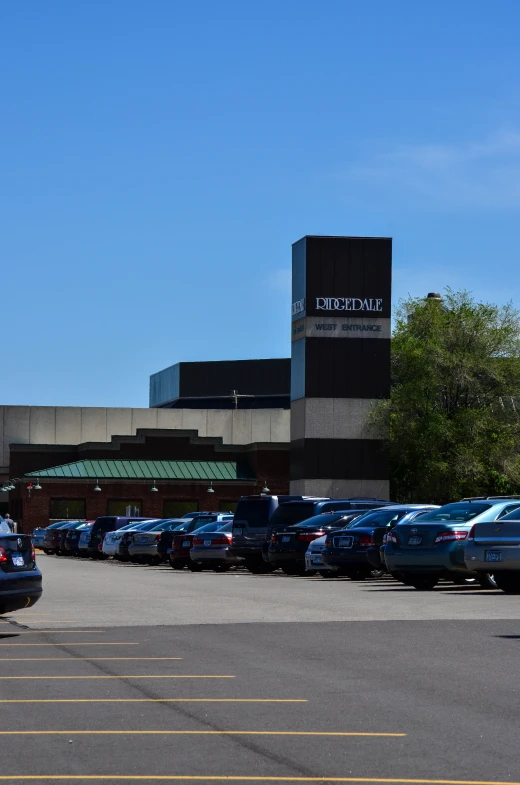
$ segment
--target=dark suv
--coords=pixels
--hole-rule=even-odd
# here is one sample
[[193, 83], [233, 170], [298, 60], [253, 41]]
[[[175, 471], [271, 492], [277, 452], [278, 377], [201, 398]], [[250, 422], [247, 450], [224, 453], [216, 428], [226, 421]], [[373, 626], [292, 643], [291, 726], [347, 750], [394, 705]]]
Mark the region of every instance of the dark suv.
[[42, 592], [42, 574], [36, 565], [34, 548], [29, 535], [7, 533], [1, 530], [0, 535], [0, 614], [7, 613], [32, 606], [40, 599]]
[[235, 511], [230, 552], [234, 556], [245, 559], [244, 566], [252, 573], [264, 573], [272, 571], [274, 568], [266, 558], [268, 542], [267, 530], [271, 517], [280, 505], [291, 501], [316, 498], [297, 495], [271, 495], [262, 494], [240, 497]]

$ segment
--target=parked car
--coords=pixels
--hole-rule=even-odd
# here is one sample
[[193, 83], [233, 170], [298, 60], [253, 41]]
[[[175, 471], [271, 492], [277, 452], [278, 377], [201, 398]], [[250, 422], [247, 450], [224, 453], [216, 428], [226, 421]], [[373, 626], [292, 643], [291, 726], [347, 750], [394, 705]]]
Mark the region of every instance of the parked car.
[[476, 571], [478, 575], [488, 573], [491, 569], [496, 586], [507, 594], [520, 594], [520, 509], [517, 509], [494, 521], [485, 521], [474, 523], [465, 541], [464, 556], [466, 567], [470, 570]]
[[81, 554], [90, 556], [93, 558], [98, 558], [102, 556], [102, 544], [106, 533], [120, 528], [128, 523], [150, 520], [151, 519], [143, 517], [115, 516], [101, 516], [96, 519], [94, 524], [90, 529], [83, 531], [80, 537], [78, 548]]
[[481, 497], [477, 499], [466, 499], [440, 507], [423, 515], [419, 520], [397, 526], [388, 533], [384, 553], [385, 561], [389, 572], [400, 581], [421, 590], [432, 590], [442, 577], [460, 583], [478, 580], [484, 588], [493, 588], [495, 584], [492, 578], [493, 568], [487, 572], [468, 570], [464, 558], [464, 550], [465, 542], [473, 525], [482, 522], [494, 522], [499, 520], [520, 507], [520, 499], [503, 498], [499, 500], [497, 497], [486, 499]]
[[58, 528], [58, 540], [55, 552], [56, 555], [70, 555], [70, 551], [66, 547], [66, 538], [70, 532], [80, 529], [83, 525], [85, 521], [71, 521], [68, 525], [62, 526]]
[[172, 534], [173, 539], [167, 551], [167, 555], [170, 565], [173, 569], [181, 570], [186, 567], [192, 571], [200, 571], [201, 567], [191, 560], [190, 553], [193, 537], [199, 533], [219, 531], [224, 526], [230, 525], [230, 522], [217, 522], [213, 521], [197, 528], [188, 533], [180, 532], [180, 528], [164, 534]]
[[34, 529], [31, 536], [34, 547], [39, 549], [43, 549], [43, 544], [45, 533], [48, 529], [57, 528], [63, 525], [63, 521], [58, 521], [46, 527], [38, 527]]
[[163, 519], [150, 519], [143, 522], [139, 522], [131, 524], [130, 528], [126, 528], [121, 533], [118, 543], [118, 546], [114, 558], [119, 561], [126, 562], [130, 561], [129, 544], [132, 542], [134, 533], [143, 531], [144, 532], [149, 531]]
[[81, 525], [82, 521], [61, 521], [46, 528], [44, 534], [42, 546], [44, 553], [49, 554], [59, 553], [60, 535], [61, 529], [75, 523]]
[[322, 554], [324, 565], [337, 567], [340, 575], [344, 575], [352, 580], [364, 580], [375, 572], [381, 574], [382, 566], [380, 562], [373, 563], [372, 557], [379, 557], [379, 548], [386, 533], [388, 540], [388, 531], [402, 521], [411, 521], [427, 511], [437, 509], [435, 505], [395, 505], [375, 510], [366, 513], [352, 522], [344, 529], [328, 536]]
[[128, 551], [130, 560], [135, 563], [148, 564], [158, 564], [163, 561], [163, 557], [158, 550], [158, 546], [163, 532], [172, 530], [183, 527], [189, 528], [191, 521], [190, 519], [169, 519], [159, 521], [153, 526], [146, 531], [139, 531], [129, 532], [128, 541]]
[[232, 521], [225, 524], [216, 531], [208, 532], [195, 531], [193, 537], [193, 543], [190, 553], [190, 557], [193, 563], [200, 566], [201, 570], [206, 567], [212, 569], [217, 572], [224, 572], [228, 570], [233, 566], [242, 566], [244, 563], [244, 558], [234, 555], [231, 551], [230, 547], [232, 543], [232, 530], [233, 524]]
[[[305, 561], [306, 573], [311, 574], [317, 572], [324, 577], [339, 577], [339, 573], [338, 568], [324, 564], [322, 554], [328, 534], [328, 532], [310, 542], [305, 553]], [[324, 515], [339, 516], [337, 523], [339, 528], [343, 528], [361, 515], [365, 515], [365, 511], [350, 511], [346, 514], [340, 513], [321, 513]]]
[[[299, 523], [287, 525], [272, 533], [268, 549], [268, 559], [275, 569], [280, 567], [286, 575], [305, 575], [307, 569], [306, 558], [306, 553], [310, 543], [333, 531], [340, 529], [358, 516], [363, 514], [363, 511], [356, 510], [349, 516], [342, 512], [325, 512], [311, 517]], [[323, 564], [320, 553], [319, 558], [320, 565]], [[316, 565], [310, 569], [317, 570]]]
[[276, 509], [283, 503], [308, 498], [316, 498], [297, 495], [272, 495], [260, 494], [240, 497], [235, 511], [232, 535], [232, 552], [235, 556], [244, 558], [244, 563], [247, 569], [254, 573], [263, 573], [270, 572], [275, 568], [267, 562], [263, 554], [267, 551], [268, 541], [267, 531], [269, 522]]
[[111, 532], [107, 532], [103, 538], [102, 551], [105, 556], [119, 558], [119, 547], [122, 539], [125, 532], [130, 531], [134, 531], [148, 528], [149, 529], [156, 525], [159, 519], [152, 519], [148, 521], [137, 523], [134, 521], [125, 525], [118, 529]]
[[[191, 526], [190, 532], [195, 530], [208, 523], [220, 522], [219, 523], [233, 521], [233, 513], [209, 512], [198, 513], [191, 518], [182, 518], [181, 521], [189, 521]], [[169, 560], [173, 549], [173, 540], [177, 533], [174, 529], [169, 531], [164, 531], [158, 544], [158, 553], [164, 561]], [[189, 553], [187, 559], [189, 562]]]
[[1, 526], [0, 535], [0, 615], [32, 606], [40, 599], [42, 592], [42, 575], [36, 564], [35, 551], [30, 535], [7, 533]]
[[67, 531], [63, 543], [64, 550], [70, 554], [75, 556], [79, 555], [79, 549], [78, 551], [79, 541], [82, 533], [90, 529], [95, 521], [91, 520], [83, 523], [78, 528]]

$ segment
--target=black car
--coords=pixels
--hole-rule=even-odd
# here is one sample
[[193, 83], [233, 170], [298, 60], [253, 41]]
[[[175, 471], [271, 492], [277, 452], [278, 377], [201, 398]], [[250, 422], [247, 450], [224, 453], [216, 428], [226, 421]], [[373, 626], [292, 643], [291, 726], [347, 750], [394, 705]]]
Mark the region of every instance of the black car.
[[346, 576], [353, 580], [363, 580], [370, 576], [374, 570], [381, 570], [384, 566], [375, 561], [379, 556], [379, 549], [385, 535], [391, 528], [404, 519], [411, 520], [435, 507], [431, 505], [397, 505], [368, 512], [361, 516], [351, 523], [347, 527], [328, 536], [321, 555], [325, 565], [338, 568], [339, 574]]
[[71, 521], [69, 524], [62, 526], [57, 529], [57, 542], [55, 550], [55, 555], [71, 555], [71, 551], [66, 546], [66, 539], [69, 533], [81, 528], [84, 525], [85, 521]]
[[89, 521], [83, 522], [82, 525], [74, 529], [69, 529], [66, 531], [66, 535], [63, 541], [63, 551], [70, 555], [79, 556], [79, 541], [82, 534], [84, 532], [88, 533], [95, 521]]
[[339, 530], [355, 519], [364, 514], [363, 510], [352, 510], [347, 513], [339, 512], [329, 512], [321, 513], [295, 525], [288, 525], [272, 533], [268, 549], [268, 558], [274, 568], [280, 567], [286, 575], [306, 575], [305, 555], [310, 542], [328, 533]]
[[81, 521], [62, 521], [51, 525], [46, 528], [44, 534], [42, 546], [44, 553], [49, 554], [58, 553], [60, 544], [61, 531], [63, 528], [75, 523], [81, 524]]
[[4, 614], [34, 605], [40, 599], [42, 592], [42, 576], [40, 570], [36, 567], [35, 552], [30, 535], [4, 533], [3, 531], [0, 535], [0, 614]]

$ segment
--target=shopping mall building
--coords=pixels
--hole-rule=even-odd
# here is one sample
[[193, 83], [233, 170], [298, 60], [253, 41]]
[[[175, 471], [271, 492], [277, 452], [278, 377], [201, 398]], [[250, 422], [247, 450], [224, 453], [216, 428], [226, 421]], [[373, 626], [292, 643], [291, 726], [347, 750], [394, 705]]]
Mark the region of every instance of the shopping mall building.
[[151, 376], [149, 408], [0, 406], [0, 513], [8, 511], [25, 532], [50, 520], [92, 518], [105, 514], [176, 517], [190, 510], [233, 510], [239, 495], [266, 492], [329, 496], [339, 498], [357, 495], [389, 498], [389, 480], [384, 443], [371, 432], [366, 419], [374, 403], [390, 395], [391, 239], [306, 236], [293, 245], [293, 292], [291, 314], [291, 358], [281, 359], [178, 363]]

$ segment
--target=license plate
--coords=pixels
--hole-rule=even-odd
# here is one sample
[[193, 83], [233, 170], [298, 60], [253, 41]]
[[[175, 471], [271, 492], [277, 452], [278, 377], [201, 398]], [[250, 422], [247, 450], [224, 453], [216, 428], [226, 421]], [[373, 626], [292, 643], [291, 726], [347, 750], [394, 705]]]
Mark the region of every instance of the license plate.
[[146, 543], [148, 542], [147, 537], [140, 537], [138, 540], [138, 542], [142, 543]]
[[235, 527], [233, 531], [234, 535], [239, 536], [243, 536], [244, 532], [244, 531], [243, 527]]
[[291, 538], [289, 534], [288, 536], [282, 536], [281, 541], [286, 543], [289, 542], [290, 542]]
[[211, 546], [212, 544], [212, 540], [204, 540], [204, 546]]
[[12, 556], [13, 565], [19, 567], [25, 566], [24, 565], [24, 560], [22, 556]]
[[486, 551], [485, 554], [485, 559], [483, 559], [487, 562], [500, 562], [502, 558], [502, 553], [499, 551]]
[[183, 540], [182, 546], [183, 548], [190, 547], [191, 543], [190, 541], [186, 540], [184, 542]]
[[320, 554], [315, 556], [311, 556], [311, 564], [315, 565], [319, 565], [323, 564], [323, 560]]
[[413, 546], [420, 545], [422, 542], [422, 536], [412, 536], [408, 538], [408, 545]]
[[337, 547], [344, 547], [348, 548], [352, 547], [353, 541], [353, 537], [341, 537], [343, 538], [338, 538], [337, 545]]

